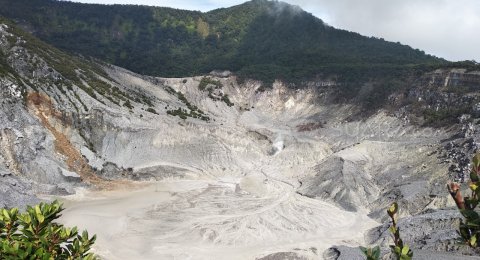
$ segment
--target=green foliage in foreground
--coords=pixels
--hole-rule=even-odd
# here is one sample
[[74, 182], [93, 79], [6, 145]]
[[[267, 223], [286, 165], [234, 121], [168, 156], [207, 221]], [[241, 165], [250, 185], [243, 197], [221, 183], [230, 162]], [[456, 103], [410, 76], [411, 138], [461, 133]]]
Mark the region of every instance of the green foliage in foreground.
[[388, 214], [392, 221], [392, 225], [389, 229], [393, 237], [394, 241], [394, 245], [390, 246], [393, 253], [397, 258], [399, 260], [411, 260], [413, 256], [413, 252], [412, 251], [407, 244], [404, 243], [400, 236], [400, 230], [398, 226], [397, 225], [397, 221], [398, 215], [397, 215], [399, 208], [398, 209], [398, 205], [395, 201], [390, 207], [387, 211]]
[[[470, 174], [469, 188], [471, 193], [470, 196], [462, 196], [460, 183], [449, 183], [447, 186], [448, 190], [455, 202], [457, 207], [464, 219], [461, 220], [458, 231], [461, 243], [469, 246], [473, 248], [479, 248], [480, 230], [480, 215], [477, 208], [480, 202], [480, 153], [477, 153], [472, 160], [472, 168]], [[408, 245], [404, 244], [400, 236], [400, 230], [397, 226], [398, 203], [393, 203], [387, 211], [392, 221], [392, 225], [389, 229], [393, 236], [394, 240], [394, 245], [391, 245], [392, 253], [396, 256], [398, 260], [411, 260], [413, 256], [413, 252]], [[380, 248], [378, 247], [372, 248], [359, 247], [368, 260], [380, 260]]]
[[90, 238], [86, 230], [80, 235], [76, 227], [68, 228], [60, 224], [53, 222], [61, 216], [60, 214], [63, 210], [61, 202], [55, 201], [49, 204], [44, 203], [31, 207], [30, 205], [25, 212], [21, 213], [17, 208], [9, 209], [0, 209], [0, 259], [30, 259], [35, 260], [78, 259], [91, 260], [98, 258], [89, 252], [96, 239], [96, 235]]
[[380, 248], [381, 247], [377, 246], [373, 248], [370, 248], [360, 247], [361, 250], [366, 257], [366, 260], [379, 260], [380, 258]]
[[[399, 260], [411, 260], [413, 256], [413, 252], [408, 245], [404, 243], [400, 236], [400, 230], [397, 224], [398, 214], [399, 208], [396, 202], [391, 205], [387, 211], [387, 213], [392, 221], [392, 225], [390, 226], [389, 230], [392, 235], [394, 242], [394, 244], [390, 246], [393, 255]], [[380, 247], [376, 246], [375, 248], [371, 248], [359, 247], [365, 256], [367, 260], [380, 260]]]
[[480, 153], [474, 156], [472, 162], [473, 166], [470, 175], [470, 180], [469, 187], [471, 192], [470, 196], [463, 197], [460, 190], [460, 185], [457, 183], [449, 183], [447, 187], [457, 206], [460, 212], [464, 218], [461, 222], [459, 228], [459, 233], [461, 237], [461, 241], [471, 247], [476, 248], [479, 246], [480, 232], [480, 216], [477, 207], [480, 201]]

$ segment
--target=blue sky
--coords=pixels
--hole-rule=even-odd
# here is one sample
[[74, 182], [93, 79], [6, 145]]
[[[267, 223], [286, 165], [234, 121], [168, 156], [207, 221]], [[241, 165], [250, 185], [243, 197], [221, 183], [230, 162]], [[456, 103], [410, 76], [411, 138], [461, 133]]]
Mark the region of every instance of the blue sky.
[[[286, 0], [285, 2], [296, 5], [320, 18], [332, 26], [357, 32], [367, 36], [374, 36], [384, 38], [388, 40], [405, 44], [424, 50], [428, 53], [451, 60], [475, 60], [480, 62], [480, 0]], [[241, 0], [178, 0], [174, 1], [158, 0], [74, 0], [77, 2], [111, 4], [139, 4], [155, 6], [165, 6], [183, 9], [206, 11], [222, 7], [227, 7], [245, 2]]]

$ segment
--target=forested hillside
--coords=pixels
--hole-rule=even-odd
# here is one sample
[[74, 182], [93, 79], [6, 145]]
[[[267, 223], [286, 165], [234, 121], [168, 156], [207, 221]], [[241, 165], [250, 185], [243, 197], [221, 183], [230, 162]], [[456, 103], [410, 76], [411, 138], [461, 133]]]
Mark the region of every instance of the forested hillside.
[[278, 78], [292, 81], [328, 74], [345, 74], [360, 70], [357, 74], [365, 74], [364, 70], [368, 69], [369, 73], [378, 74], [378, 68], [395, 68], [423, 64], [438, 64], [444, 61], [407, 46], [336, 29], [325, 24], [319, 19], [297, 7], [283, 3], [263, 0], [256, 0], [229, 8], [215, 10], [207, 13], [155, 7], [116, 5], [111, 6], [83, 4], [51, 0], [0, 0], [0, 14], [20, 23], [42, 39], [60, 48], [85, 55], [96, 57], [143, 74], [172, 77], [195, 75], [218, 69], [232, 70], [248, 77], [269, 81]]

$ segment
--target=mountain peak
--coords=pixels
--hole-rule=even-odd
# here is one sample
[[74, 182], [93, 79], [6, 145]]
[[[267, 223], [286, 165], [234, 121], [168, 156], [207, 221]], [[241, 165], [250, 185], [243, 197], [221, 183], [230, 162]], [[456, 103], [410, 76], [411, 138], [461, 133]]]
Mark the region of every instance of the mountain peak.
[[327, 26], [318, 18], [296, 6], [279, 1], [253, 0], [233, 7], [218, 9], [205, 13], [157, 7], [113, 6], [102, 6], [59, 1], [41, 0], [34, 1], [26, 0], [0, 0], [0, 15], [19, 21], [34, 31], [39, 38], [63, 50], [97, 58], [143, 74], [168, 77], [192, 76], [209, 72], [216, 69], [233, 71], [242, 77], [271, 82], [276, 79], [293, 82], [299, 82], [318, 77], [335, 77], [347, 80], [352, 69], [360, 76], [358, 82], [364, 82], [373, 77], [382, 76], [382, 72], [376, 72], [378, 67], [395, 69], [404, 66], [438, 64], [444, 61], [407, 46], [361, 35]]
[[231, 9], [246, 8], [244, 7], [251, 8], [256, 8], [259, 12], [264, 11], [268, 11], [269, 14], [279, 15], [288, 13], [293, 14], [308, 14], [301, 7], [297, 5], [293, 5], [282, 1], [272, 0], [252, 0], [239, 5], [226, 8], [220, 8], [223, 9]]

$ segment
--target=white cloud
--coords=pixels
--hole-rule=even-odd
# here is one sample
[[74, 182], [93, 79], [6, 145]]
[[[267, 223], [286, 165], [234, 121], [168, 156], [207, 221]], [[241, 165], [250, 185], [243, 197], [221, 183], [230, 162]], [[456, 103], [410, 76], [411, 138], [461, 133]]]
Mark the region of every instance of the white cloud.
[[[391, 41], [398, 41], [416, 48], [424, 50], [428, 53], [451, 60], [469, 60], [474, 59], [480, 62], [480, 1], [476, 0], [386, 0], [286, 0], [286, 2], [297, 5], [319, 17], [329, 24], [335, 27], [357, 32], [367, 36], [381, 37]], [[167, 1], [163, 0], [79, 0], [80, 2], [114, 4], [112, 3], [133, 4], [141, 4], [159, 6], [166, 6], [183, 9], [206, 11], [221, 7], [227, 7], [245, 2], [241, 0], [202, 0], [198, 1], [188, 0]]]
[[399, 41], [410, 46], [424, 50], [429, 53], [451, 60], [459, 60], [474, 59], [480, 62], [480, 32], [480, 1], [474, 0], [393, 0], [389, 1], [379, 0], [359, 1], [339, 0], [331, 1], [327, 0], [307, 1], [298, 0], [314, 10], [325, 9], [329, 13], [326, 22], [334, 26], [358, 32], [365, 35], [381, 37], [393, 41]]

